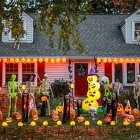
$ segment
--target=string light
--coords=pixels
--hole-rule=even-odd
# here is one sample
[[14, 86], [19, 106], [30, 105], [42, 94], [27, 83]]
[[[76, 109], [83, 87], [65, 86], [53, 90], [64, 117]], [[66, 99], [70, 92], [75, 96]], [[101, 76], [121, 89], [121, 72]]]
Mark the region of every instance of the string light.
[[49, 61], [47, 57], [44, 61], [45, 61], [46, 64], [48, 61]]
[[32, 62], [31, 61], [28, 57], [27, 62], [28, 63]]
[[26, 61], [23, 57], [21, 60], [22, 63], [25, 63]]
[[128, 63], [129, 63], [129, 59], [126, 59], [125, 62]]
[[17, 59], [16, 57], [15, 62], [18, 63], [19, 61], [18, 57]]
[[65, 63], [66, 61], [65, 57], [64, 59], [63, 57], [62, 62]]
[[51, 59], [51, 63], [54, 63], [56, 61], [53, 59]]
[[36, 57], [35, 59], [34, 57], [33, 62], [36, 63], [37, 61]]
[[121, 58], [120, 61], [120, 63], [123, 63], [124, 61], [125, 60]]
[[13, 63], [14, 61], [13, 57], [11, 60], [10, 58], [10, 62]]
[[103, 62], [106, 63], [107, 61], [107, 59], [103, 59]]
[[112, 61], [115, 63], [119, 62], [118, 61], [116, 58]]
[[99, 57], [97, 60], [97, 63], [101, 63], [101, 59]]
[[7, 62], [7, 59], [3, 59], [3, 62]]
[[59, 63], [60, 61], [59, 57], [58, 59], [57, 57], [56, 62]]
[[41, 63], [42, 61], [43, 63], [43, 59], [41, 57], [38, 61]]
[[109, 57], [108, 62], [109, 63], [113, 62], [112, 61]]

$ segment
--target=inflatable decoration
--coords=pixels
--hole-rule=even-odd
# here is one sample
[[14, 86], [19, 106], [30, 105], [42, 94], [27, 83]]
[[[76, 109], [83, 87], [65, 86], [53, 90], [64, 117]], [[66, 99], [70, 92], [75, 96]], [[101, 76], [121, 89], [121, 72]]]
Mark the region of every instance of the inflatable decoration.
[[97, 120], [96, 119], [95, 117], [97, 113], [97, 109], [94, 107], [93, 107], [89, 109], [89, 112], [91, 116], [93, 121]]
[[63, 106], [59, 106], [61, 105], [57, 106], [55, 110], [59, 113], [57, 114], [63, 114]]
[[135, 119], [133, 115], [126, 114], [122, 114], [122, 116], [121, 116], [123, 120], [129, 120], [130, 122], [134, 122]]
[[87, 93], [87, 98], [85, 98], [82, 102], [82, 109], [83, 113], [88, 113], [90, 109], [90, 108], [95, 107], [97, 111], [99, 105], [98, 104], [97, 100], [99, 99], [101, 95], [100, 90], [100, 85], [98, 81], [98, 75], [94, 74], [94, 72], [92, 68], [91, 68], [87, 78], [87, 80], [89, 84], [89, 89]]

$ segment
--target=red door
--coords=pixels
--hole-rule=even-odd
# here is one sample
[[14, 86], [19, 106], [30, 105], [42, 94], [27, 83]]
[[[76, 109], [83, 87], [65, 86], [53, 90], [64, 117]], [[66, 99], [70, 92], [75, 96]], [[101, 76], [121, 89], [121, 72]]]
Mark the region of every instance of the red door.
[[88, 63], [75, 63], [75, 68], [74, 72], [75, 76], [75, 96], [79, 97], [80, 96], [85, 96], [87, 94], [88, 88], [87, 76], [88, 74]]
[[111, 83], [112, 81], [112, 63], [105, 63], [105, 77], [106, 75], [109, 79]]

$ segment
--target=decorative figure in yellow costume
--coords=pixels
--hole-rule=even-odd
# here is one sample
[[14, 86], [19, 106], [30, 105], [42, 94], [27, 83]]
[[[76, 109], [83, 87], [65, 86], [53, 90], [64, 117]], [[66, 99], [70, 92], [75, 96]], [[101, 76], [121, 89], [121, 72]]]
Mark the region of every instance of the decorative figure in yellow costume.
[[17, 103], [17, 92], [18, 90], [21, 94], [20, 89], [20, 84], [17, 80], [16, 82], [16, 75], [14, 74], [12, 74], [11, 79], [8, 83], [8, 88], [10, 99], [10, 103], [8, 113], [8, 117], [12, 115], [12, 102], [14, 99], [14, 111], [15, 113], [17, 109], [16, 105]]
[[89, 89], [87, 93], [87, 98], [84, 99], [82, 103], [82, 108], [84, 112], [87, 112], [91, 109], [89, 108], [95, 107], [97, 110], [99, 106], [97, 100], [100, 98], [101, 94], [99, 90], [100, 90], [100, 85], [98, 81], [98, 75], [94, 74], [94, 72], [92, 68], [91, 67], [89, 74], [87, 78], [87, 80], [89, 84]]

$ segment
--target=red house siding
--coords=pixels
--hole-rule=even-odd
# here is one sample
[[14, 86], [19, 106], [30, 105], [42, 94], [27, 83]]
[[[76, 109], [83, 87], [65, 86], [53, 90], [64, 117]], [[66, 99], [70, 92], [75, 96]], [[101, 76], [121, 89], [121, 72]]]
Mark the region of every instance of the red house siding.
[[37, 75], [38, 73], [37, 78], [37, 84], [39, 85], [41, 81], [39, 81], [43, 79], [43, 77], [45, 70], [45, 62], [38, 62], [37, 65]]
[[105, 63], [105, 77], [106, 75], [109, 79], [111, 83], [112, 81], [112, 63]]
[[2, 87], [2, 61], [0, 61], [0, 87]]

